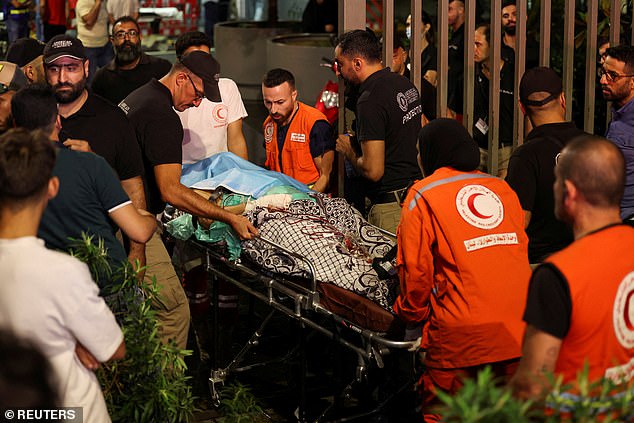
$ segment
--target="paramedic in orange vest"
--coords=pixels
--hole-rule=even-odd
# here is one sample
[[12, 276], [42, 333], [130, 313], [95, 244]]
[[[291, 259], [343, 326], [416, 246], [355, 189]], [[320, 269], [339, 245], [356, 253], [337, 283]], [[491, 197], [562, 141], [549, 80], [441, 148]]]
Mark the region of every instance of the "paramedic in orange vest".
[[298, 101], [294, 77], [290, 71], [277, 68], [267, 72], [263, 78], [262, 89], [264, 104], [270, 113], [263, 125], [266, 154], [265, 167], [292, 177], [319, 192], [325, 192], [328, 187], [334, 158], [335, 142], [333, 131], [325, 115], [316, 109]]
[[461, 387], [463, 378], [473, 377], [487, 364], [491, 365], [497, 376], [508, 379], [515, 373], [521, 352], [521, 338], [524, 328], [522, 308], [525, 301], [530, 271], [527, 254], [528, 240], [524, 230], [524, 214], [516, 194], [503, 180], [478, 171], [479, 148], [464, 127], [452, 119], [435, 119], [422, 128], [419, 137], [419, 149], [425, 178], [415, 183], [410, 189], [404, 202], [397, 234], [398, 246], [398, 263], [401, 291], [394, 305], [395, 313], [411, 328], [422, 325], [421, 348], [426, 351], [425, 370], [419, 383], [425, 422], [439, 421], [442, 417], [433, 413], [438, 401], [435, 393], [437, 388], [453, 394]]
[[634, 366], [634, 228], [621, 223], [620, 206], [625, 180], [625, 167], [622, 153], [612, 142], [597, 136], [586, 136], [568, 143], [562, 151], [555, 169], [554, 195], [556, 217], [572, 226], [575, 241], [571, 245], [548, 258], [532, 275], [524, 316], [527, 326], [523, 344], [523, 356], [517, 373], [511, 383], [516, 394], [521, 398], [536, 397], [547, 393], [548, 383], [544, 373], [552, 372], [563, 376], [563, 384], [572, 384], [574, 393], [574, 382], [586, 363], [589, 367], [589, 382], [603, 377], [619, 382], [632, 382]]

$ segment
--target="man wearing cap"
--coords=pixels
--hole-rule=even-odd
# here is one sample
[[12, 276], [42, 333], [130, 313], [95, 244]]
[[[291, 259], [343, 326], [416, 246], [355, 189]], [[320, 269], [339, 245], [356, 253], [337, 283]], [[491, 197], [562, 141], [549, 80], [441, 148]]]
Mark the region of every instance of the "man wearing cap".
[[[98, 96], [91, 93], [86, 89], [87, 75], [89, 65], [83, 44], [76, 38], [65, 35], [59, 35], [52, 38], [46, 45], [43, 55], [47, 83], [53, 88], [58, 104], [62, 127], [59, 140], [72, 150], [91, 151], [103, 157], [116, 172], [124, 189], [136, 208], [145, 210], [145, 200], [143, 188], [143, 166], [140, 150], [132, 128], [122, 112], [115, 106]], [[142, 266], [145, 262], [143, 245], [131, 243], [129, 257], [132, 263], [138, 259]]]
[[603, 97], [607, 100], [612, 102], [612, 118], [605, 136], [620, 148], [625, 158], [626, 168], [626, 179], [625, 190], [621, 205], [621, 215], [622, 219], [634, 220], [634, 46], [620, 45], [606, 50], [603, 63], [600, 69], [601, 75], [600, 81]]
[[20, 38], [10, 45], [7, 54], [6, 61], [17, 64], [22, 70], [30, 83], [46, 84], [46, 82], [43, 65], [43, 52], [45, 44], [33, 38]]
[[[232, 214], [213, 204], [180, 183], [182, 160], [183, 127], [176, 112], [200, 105], [204, 96], [218, 103], [221, 99], [218, 86], [219, 65], [209, 53], [193, 51], [174, 64], [169, 73], [159, 80], [153, 79], [127, 96], [119, 105], [135, 129], [138, 142], [141, 147], [146, 177], [146, 195], [149, 212], [157, 214], [162, 212], [166, 203], [191, 214], [227, 223], [235, 230], [240, 238], [249, 239], [258, 232], [244, 216]], [[148, 264], [160, 263], [161, 268], [153, 267], [159, 283], [168, 286], [177, 296], [176, 300], [158, 312], [163, 324], [163, 336], [175, 338], [179, 346], [185, 347], [189, 322], [189, 307], [184, 293], [165, 248], [158, 237], [154, 237], [147, 245]]]
[[0, 61], [0, 135], [13, 127], [11, 109], [11, 100], [16, 91], [28, 85], [28, 80], [20, 68], [16, 64], [2, 61]]
[[[217, 153], [229, 151], [248, 161], [246, 140], [242, 131], [243, 119], [247, 117], [247, 113], [237, 86], [233, 80], [226, 78], [220, 78], [218, 84], [221, 96], [221, 102], [213, 102], [205, 97], [197, 108], [190, 108], [178, 113], [185, 132], [183, 140], [183, 164], [190, 164], [212, 156]], [[211, 41], [203, 32], [193, 31], [182, 35], [175, 41], [175, 47], [177, 59], [193, 51], [200, 50], [210, 55]]]
[[164, 59], [148, 55], [143, 52], [141, 46], [142, 39], [138, 24], [132, 17], [124, 16], [116, 21], [112, 27], [111, 39], [115, 50], [115, 58], [107, 65], [97, 70], [91, 85], [92, 91], [116, 105], [133, 91], [148, 82], [153, 78], [160, 78], [169, 72], [171, 66], [170, 62]]
[[517, 194], [525, 214], [525, 226], [529, 241], [528, 255], [531, 264], [541, 263], [545, 258], [567, 246], [573, 241], [571, 229], [554, 216], [554, 203], [553, 184], [555, 179], [554, 170], [558, 156], [561, 150], [569, 141], [585, 133], [577, 128], [573, 123], [565, 120], [566, 104], [561, 79], [551, 68], [537, 67], [526, 71], [520, 82], [520, 108], [530, 121], [533, 128], [522, 145], [511, 155], [506, 180]]

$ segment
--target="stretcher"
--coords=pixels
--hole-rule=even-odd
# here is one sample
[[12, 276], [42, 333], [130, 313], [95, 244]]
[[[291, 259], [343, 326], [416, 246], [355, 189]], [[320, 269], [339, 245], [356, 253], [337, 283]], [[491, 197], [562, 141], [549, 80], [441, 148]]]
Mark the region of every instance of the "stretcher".
[[[270, 237], [265, 236], [263, 230], [256, 241], [251, 241], [251, 252], [270, 248], [303, 265], [300, 273], [283, 274], [273, 271], [271, 266], [264, 266], [243, 250], [237, 255], [224, 240], [215, 242], [195, 232], [185, 242], [188, 246], [201, 252], [209, 279], [209, 287], [213, 304], [219, 304], [218, 284], [221, 280], [230, 283], [243, 292], [267, 305], [270, 310], [238, 353], [224, 365], [218, 364], [219, 350], [218, 334], [219, 328], [218, 307], [212, 307], [212, 366], [209, 382], [213, 404], [220, 405], [219, 387], [233, 374], [265, 365], [272, 361], [244, 365], [246, 354], [258, 345], [274, 315], [281, 314], [290, 319], [301, 329], [300, 333], [319, 334], [351, 352], [357, 357], [353, 380], [344, 388], [343, 395], [355, 385], [365, 381], [370, 369], [380, 369], [384, 367], [385, 358], [395, 351], [414, 351], [420, 341], [404, 341], [404, 327], [392, 313], [390, 307], [376, 305], [385, 299], [383, 294], [371, 299], [321, 280], [317, 275], [323, 279], [323, 271], [308, 257], [290, 249], [271, 239], [279, 234], [276, 228]], [[307, 421], [306, 412], [307, 401], [304, 336], [301, 336], [294, 351], [279, 356], [273, 361], [285, 361], [292, 352], [300, 356], [299, 395], [296, 415], [299, 421]], [[365, 222], [355, 222], [356, 228], [362, 228], [363, 236], [369, 239], [384, 231]], [[389, 398], [372, 409], [336, 421], [352, 421], [379, 412]], [[209, 168], [223, 168], [223, 162], [194, 168], [192, 172], [209, 172]], [[187, 184], [193, 188], [210, 189], [208, 185], [197, 182]], [[229, 157], [232, 162], [225, 166], [231, 173], [235, 173], [235, 157]], [[279, 212], [265, 214], [264, 220], [275, 220]], [[262, 207], [259, 214], [249, 215], [252, 220], [262, 219]], [[328, 200], [327, 207], [332, 210], [338, 200]], [[174, 219], [175, 213], [166, 212], [166, 220]], [[324, 412], [316, 421], [323, 421], [328, 413]], [[360, 267], [367, 270], [367, 264], [362, 261]], [[300, 209], [307, 203], [297, 202]], [[241, 166], [252, 166], [247, 163], [237, 163]], [[348, 224], [351, 219], [348, 215], [345, 219]], [[391, 396], [399, 395], [396, 389]], [[338, 239], [347, 238], [340, 234]], [[356, 266], [351, 260], [350, 267]], [[281, 227], [289, 223], [285, 220]]]
[[[402, 341], [402, 332], [397, 329], [387, 332], [379, 332], [365, 328], [349, 317], [340, 316], [323, 303], [329, 303], [314, 276], [315, 271], [311, 261], [264, 238], [259, 239], [305, 262], [312, 275], [303, 283], [280, 276], [272, 276], [242, 259], [232, 260], [227, 257], [224, 248], [196, 240], [186, 241], [203, 252], [205, 259], [205, 266], [208, 273], [212, 302], [218, 305], [218, 280], [228, 281], [244, 292], [268, 305], [271, 309], [259, 326], [244, 345], [228, 364], [221, 366], [216, 359], [219, 355], [218, 330], [218, 307], [212, 308], [212, 343], [213, 347], [212, 366], [209, 382], [212, 403], [220, 405], [220, 388], [231, 375], [271, 363], [271, 361], [245, 365], [241, 364], [247, 353], [258, 344], [274, 314], [281, 313], [296, 322], [301, 329], [308, 329], [328, 338], [354, 353], [358, 358], [354, 378], [344, 390], [351, 390], [354, 384], [363, 382], [367, 378], [369, 369], [373, 367], [381, 369], [384, 365], [384, 358], [394, 350], [415, 350], [419, 341]], [[304, 412], [307, 404], [305, 380], [305, 374], [299, 374], [300, 386], [298, 410], [299, 421], [307, 421]], [[383, 405], [379, 403], [375, 409], [339, 421], [352, 421], [380, 411]], [[303, 356], [303, 346], [301, 341], [295, 352]], [[285, 355], [275, 360], [281, 362], [289, 358]]]

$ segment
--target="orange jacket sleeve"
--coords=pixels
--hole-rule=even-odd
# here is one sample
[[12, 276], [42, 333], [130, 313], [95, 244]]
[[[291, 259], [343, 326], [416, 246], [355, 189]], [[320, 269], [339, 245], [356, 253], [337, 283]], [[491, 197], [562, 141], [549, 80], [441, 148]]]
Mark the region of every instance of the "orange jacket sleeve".
[[434, 267], [432, 250], [435, 243], [435, 236], [431, 220], [433, 217], [429, 214], [427, 206], [421, 198], [410, 211], [409, 206], [414, 197], [409, 195], [404, 204], [400, 222], [397, 232], [397, 239], [398, 247], [397, 262], [399, 274], [401, 291], [394, 305], [394, 311], [405, 323], [416, 324], [423, 322], [429, 317], [430, 311], [429, 301], [434, 283]]

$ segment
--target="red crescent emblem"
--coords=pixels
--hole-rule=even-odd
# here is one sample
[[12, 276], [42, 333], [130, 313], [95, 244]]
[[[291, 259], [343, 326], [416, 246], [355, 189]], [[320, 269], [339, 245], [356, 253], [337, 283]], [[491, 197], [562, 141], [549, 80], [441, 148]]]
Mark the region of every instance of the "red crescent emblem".
[[217, 107], [215, 111], [215, 116], [217, 120], [221, 122], [225, 120], [226, 120], [226, 109], [223, 107]]
[[484, 195], [481, 193], [475, 193], [468, 197], [467, 204], [469, 209], [473, 214], [479, 218], [484, 219], [488, 219], [492, 217], [494, 215], [490, 215], [488, 216], [484, 215], [477, 210], [475, 206], [475, 199], [479, 196]]
[[630, 319], [630, 304], [632, 300], [632, 296], [634, 296], [634, 292], [630, 292], [627, 296], [625, 302], [624, 301], [625, 306], [624, 311], [624, 318], [627, 329], [631, 331], [634, 330], [634, 325], [632, 321]]

